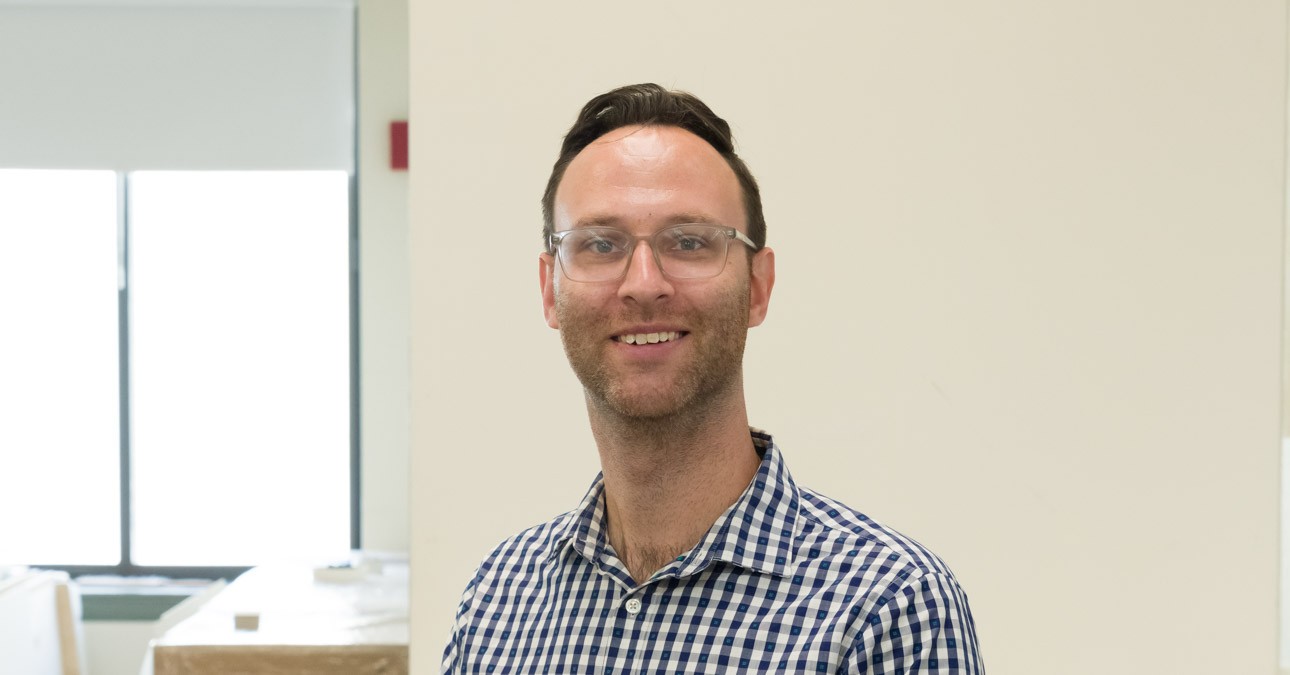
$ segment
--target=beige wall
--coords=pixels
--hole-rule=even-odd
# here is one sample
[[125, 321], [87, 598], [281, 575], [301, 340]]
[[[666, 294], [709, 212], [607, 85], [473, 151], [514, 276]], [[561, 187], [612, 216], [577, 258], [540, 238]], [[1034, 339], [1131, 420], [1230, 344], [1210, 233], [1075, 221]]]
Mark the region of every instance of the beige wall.
[[411, 225], [413, 662], [415, 673], [434, 673], [458, 595], [477, 561], [502, 537], [574, 506], [597, 469], [578, 386], [564, 363], [557, 335], [541, 322], [536, 270], [540, 192], [562, 134], [585, 99], [617, 84], [650, 80], [695, 91], [732, 121], [743, 153], [762, 183], [780, 277], [769, 320], [753, 332], [746, 360], [751, 420], [777, 434], [796, 479], [913, 535], [947, 558], [969, 591], [990, 673], [1274, 673], [1276, 668], [1278, 475], [1285, 66], [1285, 9], [1279, 1], [811, 2], [791, 11], [786, 3], [412, 3], [411, 31], [413, 154]]

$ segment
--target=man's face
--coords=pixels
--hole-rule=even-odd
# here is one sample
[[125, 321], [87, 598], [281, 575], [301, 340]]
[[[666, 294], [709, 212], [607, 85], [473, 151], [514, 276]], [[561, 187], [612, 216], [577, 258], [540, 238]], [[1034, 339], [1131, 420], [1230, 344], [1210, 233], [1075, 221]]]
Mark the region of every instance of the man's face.
[[[667, 279], [659, 269], [647, 242], [638, 242], [624, 278], [608, 282], [576, 282], [566, 278], [550, 253], [542, 256], [540, 271], [545, 316], [550, 327], [560, 329], [566, 352], [591, 401], [626, 417], [659, 418], [741, 391], [741, 363], [747, 328], [763, 322], [774, 278], [773, 253], [765, 248], [750, 259], [742, 244], [731, 242], [726, 266], [718, 276], [705, 279]], [[619, 228], [637, 236], [647, 236], [673, 224], [703, 222], [747, 230], [741, 192], [736, 176], [716, 150], [696, 136], [677, 127], [633, 126], [612, 131], [589, 145], [570, 163], [556, 192], [553, 215], [555, 232], [594, 225]], [[622, 336], [653, 333], [677, 337], [651, 344], [629, 344]]]

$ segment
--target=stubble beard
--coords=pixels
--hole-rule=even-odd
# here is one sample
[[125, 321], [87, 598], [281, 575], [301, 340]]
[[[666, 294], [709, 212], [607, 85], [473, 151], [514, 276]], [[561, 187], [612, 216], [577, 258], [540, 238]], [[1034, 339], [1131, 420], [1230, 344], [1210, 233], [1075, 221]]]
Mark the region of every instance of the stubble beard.
[[[713, 312], [681, 315], [690, 331], [682, 340], [693, 340], [688, 360], [673, 367], [671, 378], [652, 380], [647, 387], [630, 373], [621, 371], [606, 358], [605, 328], [611, 321], [594, 310], [578, 307], [558, 296], [554, 305], [560, 321], [562, 342], [571, 366], [584, 388], [589, 409], [600, 417], [599, 423], [613, 425], [623, 432], [656, 436], [697, 430], [735, 401], [732, 396], [742, 388], [742, 359], [746, 341], [749, 310], [748, 282], [744, 282], [715, 300]], [[619, 317], [616, 325], [651, 322], [675, 316], [656, 311]]]

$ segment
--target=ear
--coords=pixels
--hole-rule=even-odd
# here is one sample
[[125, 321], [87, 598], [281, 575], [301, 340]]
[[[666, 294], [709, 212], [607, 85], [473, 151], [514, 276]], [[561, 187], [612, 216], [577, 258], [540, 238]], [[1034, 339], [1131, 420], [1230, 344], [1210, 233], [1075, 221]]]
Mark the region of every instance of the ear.
[[775, 280], [775, 263], [773, 250], [768, 247], [764, 247], [755, 253], [751, 261], [750, 280], [749, 328], [759, 325], [765, 320]]
[[556, 273], [554, 269], [555, 261], [554, 256], [545, 252], [539, 255], [539, 274], [544, 316], [549, 327], [559, 329], [559, 322], [555, 312], [554, 287]]

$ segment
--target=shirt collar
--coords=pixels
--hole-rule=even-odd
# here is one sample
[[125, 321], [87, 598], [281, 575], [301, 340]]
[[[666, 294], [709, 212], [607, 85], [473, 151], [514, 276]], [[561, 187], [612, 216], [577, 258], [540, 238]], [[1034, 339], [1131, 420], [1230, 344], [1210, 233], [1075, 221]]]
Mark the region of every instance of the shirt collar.
[[[671, 573], [676, 576], [689, 576], [718, 561], [782, 577], [793, 561], [800, 500], [799, 492], [771, 435], [758, 429], [750, 429], [753, 443], [762, 460], [757, 472], [739, 499], [718, 518], [698, 545], [678, 561]], [[604, 563], [607, 551], [605, 528], [603, 474], [598, 474], [578, 507], [571, 512], [556, 535], [552, 555], [570, 548], [594, 563]]]
[[605, 525], [604, 486], [603, 472], [599, 472], [576, 509], [570, 513], [555, 535], [555, 546], [552, 547], [551, 557], [571, 547], [579, 554], [593, 562], [604, 558], [607, 544], [604, 526]]

